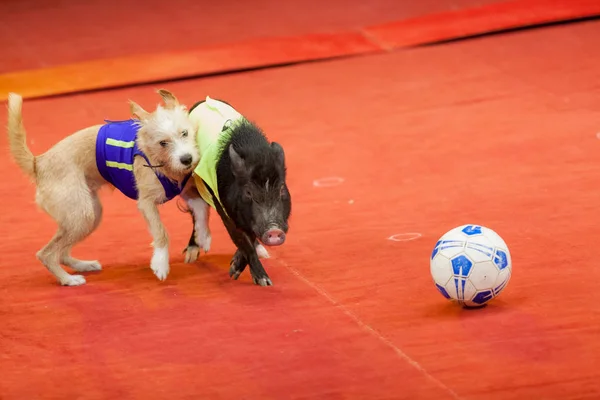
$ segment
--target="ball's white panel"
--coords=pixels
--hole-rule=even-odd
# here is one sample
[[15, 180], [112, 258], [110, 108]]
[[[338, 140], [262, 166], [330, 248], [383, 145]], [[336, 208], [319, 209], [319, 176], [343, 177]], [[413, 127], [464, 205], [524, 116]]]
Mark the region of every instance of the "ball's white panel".
[[503, 239], [494, 231], [488, 228], [485, 228], [485, 236], [489, 238], [490, 241], [494, 246], [497, 250], [505, 254], [506, 261], [509, 267], [512, 265], [512, 260], [510, 252], [507, 245]]
[[511, 277], [511, 270], [510, 268], [506, 268], [499, 273], [493, 287], [495, 296], [499, 295], [507, 285]]
[[457, 280], [453, 278], [451, 278], [444, 287], [447, 293], [452, 299], [457, 300], [458, 296], [458, 291], [457, 293], [458, 288], [457, 284]]
[[465, 253], [475, 262], [491, 261], [494, 254], [494, 245], [490, 242], [486, 236], [481, 235], [476, 237], [469, 238], [465, 246]]
[[465, 238], [460, 235], [459, 232], [449, 232], [441, 237], [437, 244], [436, 243], [436, 247], [446, 258], [451, 258], [461, 253], [464, 249], [466, 242]]
[[430, 263], [430, 271], [434, 282], [444, 287], [448, 281], [452, 276], [452, 270], [450, 260], [440, 253], [438, 253]]
[[485, 261], [474, 264], [473, 270], [468, 278], [478, 291], [493, 289], [498, 277], [499, 272], [495, 265], [490, 261]]
[[476, 289], [470, 281], [461, 277], [455, 277], [457, 276], [451, 278], [445, 286], [446, 291], [451, 298], [460, 302], [466, 300], [470, 300], [474, 296], [477, 291]]
[[486, 228], [484, 226], [483, 231], [485, 235], [495, 247], [498, 247], [507, 250], [508, 248], [506, 244], [502, 238], [494, 231], [492, 229]]
[[448, 240], [450, 241], [443, 241], [440, 247], [440, 252], [448, 258], [451, 258], [459, 254], [460, 254], [464, 251], [465, 241]]
[[470, 281], [467, 281], [464, 292], [463, 299], [465, 301], [467, 301], [473, 298], [475, 295], [477, 291], [477, 290], [474, 286]]

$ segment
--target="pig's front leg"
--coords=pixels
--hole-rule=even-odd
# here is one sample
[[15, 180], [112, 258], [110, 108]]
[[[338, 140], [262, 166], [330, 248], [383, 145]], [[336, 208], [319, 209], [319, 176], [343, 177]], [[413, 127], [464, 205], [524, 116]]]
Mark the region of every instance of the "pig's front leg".
[[230, 264], [230, 269], [229, 273], [230, 277], [237, 279], [248, 264], [250, 267], [250, 271], [252, 275], [254, 283], [261, 286], [272, 286], [272, 282], [264, 269], [259, 259], [257, 252], [257, 243], [256, 238], [251, 238], [245, 233], [237, 229], [234, 223], [225, 213], [218, 201], [215, 201], [216, 208], [227, 230], [230, 237], [238, 249], [234, 255]]
[[243, 254], [238, 248], [232, 259], [230, 263], [230, 267], [229, 274], [231, 278], [237, 280], [238, 278], [245, 269], [248, 264], [247, 258]]
[[[230, 263], [230, 277], [237, 279], [245, 269], [248, 264], [247, 258], [243, 254], [238, 248]], [[257, 239], [254, 242], [255, 249], [259, 259], [262, 258], [270, 258], [269, 254], [262, 244], [259, 243]]]
[[229, 276], [236, 280], [245, 269], [248, 264], [254, 283], [261, 286], [271, 286], [272, 282], [264, 269], [256, 251], [255, 242], [248, 237], [245, 233], [237, 231], [233, 234], [239, 237], [235, 239], [232, 238], [238, 247], [238, 249], [234, 255], [230, 264]]
[[[231, 261], [230, 266], [230, 276], [234, 277], [236, 280], [239, 276], [245, 269], [248, 264], [247, 258], [243, 254], [240, 250], [237, 250], [234, 256]], [[255, 238], [254, 243], [255, 249], [259, 259], [262, 258], [270, 258], [269, 254], [262, 244], [260, 244]]]

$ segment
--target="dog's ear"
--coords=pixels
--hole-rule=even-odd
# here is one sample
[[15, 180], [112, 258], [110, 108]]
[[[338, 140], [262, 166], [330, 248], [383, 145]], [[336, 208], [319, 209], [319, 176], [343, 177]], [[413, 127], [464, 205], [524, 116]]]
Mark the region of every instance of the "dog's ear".
[[150, 114], [139, 105], [133, 101], [129, 100], [130, 106], [130, 111], [133, 116], [137, 119], [141, 121], [147, 120]]
[[165, 89], [160, 89], [156, 92], [160, 95], [164, 102], [167, 109], [171, 109], [176, 107], [180, 105], [178, 100], [172, 93]]

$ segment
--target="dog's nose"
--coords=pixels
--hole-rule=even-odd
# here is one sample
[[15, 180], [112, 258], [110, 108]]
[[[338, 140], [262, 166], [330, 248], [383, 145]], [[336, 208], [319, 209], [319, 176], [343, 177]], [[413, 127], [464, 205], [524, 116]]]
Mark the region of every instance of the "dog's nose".
[[188, 166], [191, 165], [193, 158], [191, 154], [186, 154], [180, 157], [180, 162], [184, 165]]

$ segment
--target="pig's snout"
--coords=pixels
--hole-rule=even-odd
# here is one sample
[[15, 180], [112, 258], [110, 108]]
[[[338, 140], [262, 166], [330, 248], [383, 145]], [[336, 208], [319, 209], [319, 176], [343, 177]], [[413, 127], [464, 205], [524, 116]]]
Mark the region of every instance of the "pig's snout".
[[262, 241], [265, 245], [270, 246], [277, 246], [281, 245], [285, 242], [286, 234], [280, 229], [276, 228], [272, 228], [265, 232], [262, 237]]

